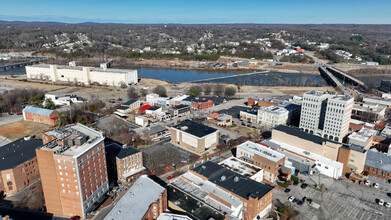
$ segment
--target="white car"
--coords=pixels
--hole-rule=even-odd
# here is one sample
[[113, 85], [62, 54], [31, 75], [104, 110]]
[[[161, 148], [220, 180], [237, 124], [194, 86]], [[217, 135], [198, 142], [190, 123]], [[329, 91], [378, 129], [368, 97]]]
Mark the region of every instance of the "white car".
[[382, 199], [381, 198], [378, 202], [379, 205], [384, 205], [384, 200]]
[[391, 207], [391, 203], [385, 202], [384, 205], [385, 206], [388, 208], [390, 208]]
[[370, 185], [370, 181], [366, 180], [364, 182], [365, 185], [369, 186]]
[[288, 201], [293, 202], [295, 198], [296, 197], [290, 196], [288, 199]]
[[379, 187], [379, 183], [374, 183], [373, 186], [374, 188], [378, 188]]

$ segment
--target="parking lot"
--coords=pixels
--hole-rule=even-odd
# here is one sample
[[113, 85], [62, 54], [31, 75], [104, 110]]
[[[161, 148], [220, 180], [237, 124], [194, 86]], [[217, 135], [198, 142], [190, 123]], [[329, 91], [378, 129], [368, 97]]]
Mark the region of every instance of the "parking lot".
[[[391, 185], [384, 180], [372, 177], [370, 179], [372, 183], [376, 181], [380, 184], [380, 188], [375, 188], [361, 185], [351, 182], [344, 177], [340, 180], [336, 180], [327, 177], [314, 175], [311, 179], [307, 176], [299, 175], [299, 179], [305, 179], [307, 184], [313, 184], [320, 180], [321, 184], [324, 184], [324, 189], [321, 191], [308, 187], [304, 189], [300, 188], [300, 184], [296, 186], [290, 186], [291, 191], [287, 193], [275, 188], [273, 201], [277, 204], [279, 200], [286, 205], [291, 207], [295, 210], [299, 212], [300, 219], [353, 219], [364, 220], [391, 219], [391, 209], [377, 204], [376, 199], [383, 199], [387, 202], [390, 202], [391, 200], [387, 195], [388, 190]], [[293, 196], [299, 200], [300, 200], [304, 197], [310, 198], [314, 201], [312, 202], [321, 205], [319, 210], [312, 207], [305, 203], [301, 206], [288, 201], [288, 196]]]

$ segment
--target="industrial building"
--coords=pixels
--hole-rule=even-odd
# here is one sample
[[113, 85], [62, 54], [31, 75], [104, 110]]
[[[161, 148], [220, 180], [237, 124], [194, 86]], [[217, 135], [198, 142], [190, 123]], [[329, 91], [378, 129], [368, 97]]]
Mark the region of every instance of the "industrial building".
[[106, 160], [103, 134], [99, 132], [81, 124], [73, 124], [64, 127], [43, 132], [42, 134], [43, 146], [36, 149], [37, 158], [47, 212], [57, 215], [73, 216], [77, 215], [85, 218], [87, 213], [93, 210], [98, 203], [102, 200], [109, 187], [107, 173]]
[[54, 82], [72, 82], [81, 83], [87, 85], [95, 84], [112, 86], [131, 85], [138, 83], [138, 77], [137, 70], [119, 69], [112, 69], [91, 67], [58, 65], [38, 64], [39, 65], [27, 66], [25, 67], [26, 69], [27, 78], [29, 79], [48, 80]]

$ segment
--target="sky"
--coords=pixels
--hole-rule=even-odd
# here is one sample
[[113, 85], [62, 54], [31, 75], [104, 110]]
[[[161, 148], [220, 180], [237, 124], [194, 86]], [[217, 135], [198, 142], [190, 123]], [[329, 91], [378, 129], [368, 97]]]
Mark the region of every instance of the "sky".
[[189, 0], [113, 0], [0, 0], [0, 20], [11, 21], [44, 21], [74, 23], [88, 22], [115, 23], [170, 23], [193, 24], [238, 23], [285, 24], [391, 24], [391, 0], [266, 0]]

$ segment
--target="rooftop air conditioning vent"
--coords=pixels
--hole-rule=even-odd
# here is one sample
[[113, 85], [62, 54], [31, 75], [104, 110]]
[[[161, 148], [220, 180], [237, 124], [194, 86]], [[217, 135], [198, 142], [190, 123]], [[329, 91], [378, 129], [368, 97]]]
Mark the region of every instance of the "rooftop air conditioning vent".
[[221, 181], [225, 181], [226, 180], [226, 176], [224, 175], [222, 176], [221, 177]]
[[239, 181], [239, 177], [237, 176], [234, 177], [234, 182], [238, 182]]

